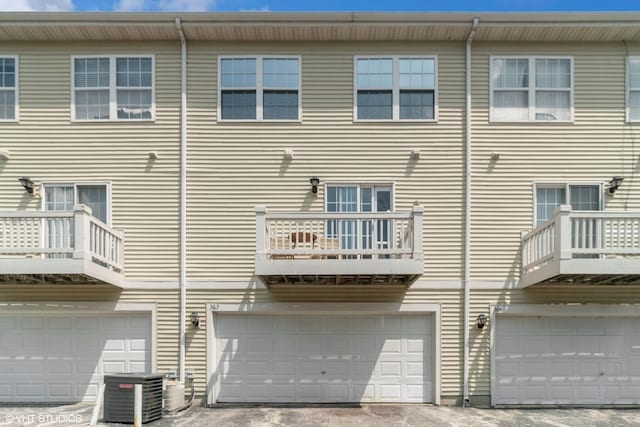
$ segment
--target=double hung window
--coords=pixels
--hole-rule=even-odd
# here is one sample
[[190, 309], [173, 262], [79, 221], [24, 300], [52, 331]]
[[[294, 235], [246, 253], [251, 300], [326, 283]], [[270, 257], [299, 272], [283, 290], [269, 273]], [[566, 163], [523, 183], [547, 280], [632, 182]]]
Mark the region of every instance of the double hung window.
[[18, 109], [18, 99], [17, 94], [18, 84], [17, 61], [17, 57], [0, 57], [0, 121], [12, 121], [17, 119]]
[[220, 106], [219, 117], [223, 120], [274, 120], [295, 121], [300, 119], [300, 97], [301, 93], [300, 76], [300, 59], [296, 57], [224, 57], [220, 58], [219, 69]]
[[515, 122], [522, 121], [571, 121], [573, 117], [573, 64], [571, 58], [542, 57], [492, 57], [491, 62], [491, 121]]
[[154, 118], [154, 62], [152, 57], [146, 56], [105, 56], [103, 57], [73, 57], [73, 87], [74, 101], [73, 116], [75, 120], [149, 120]]
[[376, 58], [356, 57], [355, 62], [355, 116], [357, 120], [434, 120], [436, 113], [436, 59], [432, 57], [400, 57]]
[[627, 60], [627, 121], [634, 122], [640, 121], [640, 57], [629, 57]]

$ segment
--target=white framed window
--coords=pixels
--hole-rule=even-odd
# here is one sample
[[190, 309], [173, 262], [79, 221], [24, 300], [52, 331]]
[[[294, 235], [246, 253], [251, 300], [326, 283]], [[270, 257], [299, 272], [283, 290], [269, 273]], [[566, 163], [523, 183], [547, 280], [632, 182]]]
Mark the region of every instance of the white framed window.
[[381, 57], [363, 57], [355, 56], [354, 61], [354, 119], [358, 121], [383, 121], [388, 120], [405, 121], [435, 121], [437, 117], [437, 60], [436, 56], [422, 57], [401, 57], [397, 56]]
[[[352, 212], [356, 213], [391, 212], [395, 210], [393, 185], [353, 184], [327, 184], [325, 188], [325, 206], [326, 212]], [[327, 238], [338, 239], [340, 249], [388, 249], [393, 246], [394, 224], [392, 220], [386, 219], [342, 219], [338, 220], [327, 220], [326, 225]]]
[[627, 57], [627, 121], [632, 122], [640, 121], [640, 57]]
[[555, 211], [562, 205], [569, 204], [572, 210], [581, 210], [596, 211], [604, 209], [604, 187], [602, 183], [586, 182], [582, 183], [578, 182], [573, 183], [536, 183], [534, 186], [534, 226], [536, 227], [543, 224], [552, 218]]
[[83, 204], [92, 209], [92, 215], [107, 225], [111, 226], [111, 189], [109, 183], [99, 182], [80, 182], [78, 183], [46, 183], [43, 185], [44, 195], [42, 199], [42, 209], [48, 211], [72, 211], [75, 204]]
[[8, 56], [0, 55], [0, 121], [18, 121], [18, 56]]
[[496, 122], [551, 121], [569, 122], [573, 120], [574, 107], [573, 70], [573, 57], [549, 57], [533, 56], [529, 57], [517, 56], [512, 57], [492, 56], [490, 60], [490, 90], [491, 120]]
[[218, 87], [218, 121], [299, 121], [301, 117], [301, 60], [299, 56], [252, 56], [248, 57], [220, 56], [218, 63], [219, 76]]
[[153, 120], [155, 116], [155, 87], [154, 83], [155, 61], [153, 56], [145, 55], [106, 55], [102, 56], [72, 56], [72, 119], [78, 121], [113, 120]]

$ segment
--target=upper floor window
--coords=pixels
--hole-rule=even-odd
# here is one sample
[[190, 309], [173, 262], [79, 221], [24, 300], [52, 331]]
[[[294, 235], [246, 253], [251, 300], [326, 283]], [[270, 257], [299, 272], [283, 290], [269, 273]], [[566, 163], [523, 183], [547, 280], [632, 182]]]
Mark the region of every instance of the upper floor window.
[[220, 92], [219, 97], [221, 110], [218, 116], [223, 120], [290, 120], [294, 121], [300, 119], [300, 97], [301, 93], [300, 74], [300, 59], [296, 57], [221, 57], [219, 65], [219, 87]]
[[640, 121], [640, 57], [629, 57], [627, 63], [627, 86], [628, 90], [627, 97], [627, 121]]
[[73, 118], [77, 120], [149, 120], [153, 118], [154, 106], [154, 62], [152, 57], [146, 56], [102, 56], [98, 57], [73, 57], [73, 93], [74, 97]]
[[543, 57], [491, 57], [491, 121], [517, 122], [522, 121], [573, 121], [573, 62], [571, 58]]
[[0, 57], [0, 121], [12, 121], [17, 119], [17, 90], [18, 86], [17, 79], [17, 57]]
[[437, 70], [435, 57], [402, 57], [374, 58], [356, 57], [355, 62], [355, 99], [354, 114], [357, 120], [434, 120], [436, 116], [436, 80]]

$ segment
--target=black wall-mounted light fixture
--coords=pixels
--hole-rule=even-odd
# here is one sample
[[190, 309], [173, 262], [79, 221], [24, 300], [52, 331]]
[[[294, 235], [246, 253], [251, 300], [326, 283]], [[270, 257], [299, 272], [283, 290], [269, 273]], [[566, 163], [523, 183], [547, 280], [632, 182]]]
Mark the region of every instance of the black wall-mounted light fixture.
[[319, 178], [314, 176], [310, 178], [310, 181], [309, 181], [312, 187], [311, 190], [313, 194], [317, 194], [318, 190], [318, 186], [320, 182]]
[[199, 324], [200, 320], [199, 313], [195, 311], [192, 311], [190, 315], [190, 319], [191, 323], [194, 328], [199, 328]]
[[608, 183], [609, 184], [607, 188], [608, 194], [611, 195], [615, 194], [615, 193], [622, 183], [624, 181], [624, 177], [620, 176], [613, 176]]
[[32, 180], [28, 177], [22, 177], [18, 179], [20, 183], [29, 194], [33, 194], [34, 190], [34, 184]]
[[486, 324], [488, 320], [487, 316], [484, 314], [480, 314], [477, 316], [476, 323], [476, 327], [479, 329], [483, 329]]

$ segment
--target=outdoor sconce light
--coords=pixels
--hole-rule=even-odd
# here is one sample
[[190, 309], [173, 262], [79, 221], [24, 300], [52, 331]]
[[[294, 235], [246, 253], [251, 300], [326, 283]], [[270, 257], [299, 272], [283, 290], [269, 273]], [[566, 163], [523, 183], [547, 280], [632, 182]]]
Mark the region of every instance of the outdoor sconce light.
[[624, 177], [619, 176], [615, 176], [611, 178], [612, 179], [608, 182], [609, 186], [607, 187], [608, 193], [609, 195], [613, 195], [617, 190], [620, 186], [624, 180]]
[[32, 180], [28, 177], [22, 177], [18, 179], [20, 183], [29, 194], [33, 194], [34, 190], [34, 184]]
[[318, 190], [318, 186], [320, 181], [319, 178], [314, 176], [310, 178], [310, 183], [312, 187], [312, 189], [311, 190], [313, 194], [317, 194]]
[[487, 322], [487, 316], [484, 314], [479, 314], [476, 320], [476, 325], [478, 329], [483, 329]]
[[199, 323], [200, 319], [199, 317], [199, 313], [195, 311], [192, 311], [190, 315], [190, 319], [191, 323], [194, 328], [199, 328]]

